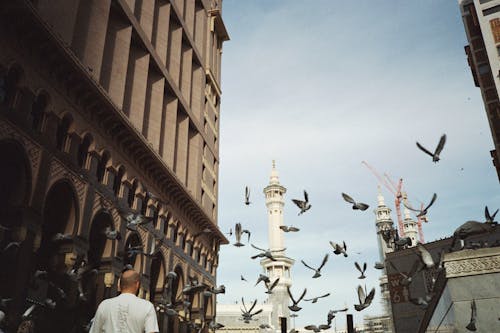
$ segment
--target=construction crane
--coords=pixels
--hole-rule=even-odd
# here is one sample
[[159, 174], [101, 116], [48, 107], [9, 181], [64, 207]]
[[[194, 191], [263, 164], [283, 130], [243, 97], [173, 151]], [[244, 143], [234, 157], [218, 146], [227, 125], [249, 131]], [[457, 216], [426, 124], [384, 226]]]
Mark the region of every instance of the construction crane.
[[386, 178], [391, 182], [389, 183], [377, 172], [375, 168], [374, 168], [365, 161], [361, 162], [374, 174], [381, 184], [382, 184], [394, 195], [395, 199], [395, 206], [397, 214], [398, 224], [399, 233], [400, 237], [404, 237], [403, 221], [400, 207], [401, 203], [402, 195], [402, 191], [401, 193], [403, 179], [401, 177], [397, 184], [392, 182], [392, 181], [386, 174]]

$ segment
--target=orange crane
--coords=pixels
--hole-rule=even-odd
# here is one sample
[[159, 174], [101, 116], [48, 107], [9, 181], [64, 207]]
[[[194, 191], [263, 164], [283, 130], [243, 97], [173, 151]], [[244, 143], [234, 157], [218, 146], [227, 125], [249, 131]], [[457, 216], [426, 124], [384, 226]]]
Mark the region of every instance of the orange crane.
[[386, 178], [390, 181], [390, 184], [382, 177], [380, 175], [374, 168], [365, 161], [361, 162], [374, 174], [381, 184], [382, 184], [394, 195], [395, 199], [395, 206], [397, 214], [399, 234], [402, 238], [404, 235], [403, 221], [400, 207], [401, 203], [402, 195], [401, 191], [403, 179], [401, 178], [399, 179], [398, 184], [393, 183], [386, 174]]

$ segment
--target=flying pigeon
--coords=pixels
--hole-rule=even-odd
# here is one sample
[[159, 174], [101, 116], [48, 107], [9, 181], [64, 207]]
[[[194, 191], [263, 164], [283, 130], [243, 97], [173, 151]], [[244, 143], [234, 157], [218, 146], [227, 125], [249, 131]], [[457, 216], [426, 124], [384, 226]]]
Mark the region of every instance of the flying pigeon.
[[375, 293], [375, 288], [372, 288], [372, 289], [368, 295], [366, 295], [366, 294], [362, 287], [359, 285], [357, 290], [358, 292], [358, 296], [359, 304], [355, 304], [354, 306], [357, 311], [361, 311], [366, 308], [370, 305], [374, 297]]
[[346, 257], [348, 256], [346, 252], [347, 247], [346, 246], [345, 241], [343, 241], [343, 246], [340, 245], [331, 241], [330, 240], [330, 245], [332, 246], [334, 250], [333, 252], [337, 255], [342, 254]]
[[357, 202], [351, 197], [347, 194], [346, 193], [342, 193], [342, 196], [345, 201], [352, 204], [352, 209], [355, 210], [359, 210], [364, 211], [369, 208], [369, 205], [365, 204], [366, 203]]
[[242, 231], [242, 227], [240, 223], [236, 223], [235, 227], [235, 231], [236, 243], [232, 244], [237, 247], [241, 247], [245, 245], [242, 243], [241, 242]]
[[249, 206], [251, 202], [250, 201], [250, 190], [247, 185], [245, 188], [245, 205]]
[[375, 262], [374, 267], [376, 269], [380, 270], [385, 268], [385, 267], [384, 263], [379, 262]]
[[244, 302], [244, 300], [242, 297], [242, 304], [244, 309], [241, 309], [242, 313], [242, 316], [245, 323], [249, 323], [253, 316], [254, 316], [262, 312], [263, 310], [264, 309], [260, 309], [252, 313], [252, 311], [254, 308], [257, 302], [257, 299], [255, 299], [253, 303], [249, 309], [248, 310]]
[[288, 226], [282, 225], [278, 227], [280, 228], [280, 229], [285, 232], [296, 232], [300, 231], [300, 229], [293, 226]]
[[127, 222], [126, 228], [131, 231], [137, 231], [137, 227], [140, 225], [145, 225], [153, 222], [153, 217], [147, 217], [141, 214], [135, 213], [129, 213], [124, 216], [124, 217]]
[[388, 260], [389, 263], [392, 268], [400, 274], [403, 278], [400, 283], [404, 286], [409, 286], [407, 285], [411, 284], [413, 278], [418, 271], [420, 271], [421, 266], [421, 262], [419, 260], [415, 260], [410, 271], [411, 272], [405, 273], [400, 271], [392, 262]]
[[281, 278], [277, 278], [272, 284], [267, 282], [264, 282], [267, 289], [266, 293], [268, 294], [272, 294], [272, 290], [276, 287], [280, 279]]
[[317, 278], [321, 276], [320, 272], [322, 268], [326, 263], [328, 259], [329, 255], [327, 254], [326, 254], [323, 259], [321, 265], [316, 269], [310, 266], [302, 260], [300, 261], [304, 264], [303, 265], [310, 269], [314, 271], [315, 273], [313, 276], [313, 278]]
[[367, 264], [366, 261], [363, 265], [363, 269], [361, 269], [360, 265], [356, 262], [355, 261], [355, 266], [361, 274], [358, 278], [359, 279], [364, 279], [367, 277], [364, 274], [367, 268]]
[[252, 244], [251, 245], [252, 247], [258, 250], [262, 251], [262, 252], [258, 254], [251, 257], [251, 259], [262, 258], [267, 258], [273, 261], [277, 261], [276, 260], [273, 256], [272, 253], [277, 252], [282, 252], [286, 250], [286, 248], [274, 250], [267, 249], [267, 250], [260, 248]]
[[418, 212], [417, 217], [421, 217], [427, 215], [428, 210], [433, 204], [437, 198], [437, 195], [438, 194], [434, 193], [429, 204], [423, 209], [417, 210], [419, 209], [415, 209], [412, 207], [407, 203], [403, 202], [404, 206], [408, 209], [413, 211]]
[[466, 327], [467, 330], [471, 331], [475, 331], [477, 330], [476, 326], [477, 314], [477, 310], [475, 300], [473, 299], [471, 303], [471, 316], [469, 324]]
[[268, 276], [261, 274], [259, 274], [259, 276], [255, 285], [255, 286], [259, 284], [260, 282], [264, 281], [264, 283], [270, 283], [270, 280]]
[[319, 296], [308, 299], [304, 299], [304, 301], [311, 301], [313, 303], [317, 303], [318, 299], [320, 298], [324, 298], [330, 296], [330, 293], [329, 293]]
[[307, 291], [307, 289], [306, 287], [300, 297], [296, 300], [294, 298], [292, 294], [291, 293], [290, 288], [291, 287], [287, 286], [287, 291], [290, 298], [293, 304], [290, 306], [288, 306], [289, 309], [294, 312], [300, 311], [302, 308], [298, 306], [298, 304], [304, 297]]
[[446, 134], [443, 134], [440, 139], [438, 144], [434, 152], [435, 153], [432, 153], [420, 144], [421, 143], [416, 142], [417, 147], [424, 152], [432, 157], [434, 163], [438, 162], [440, 159], [440, 157], [439, 156], [445, 144], [446, 140]]
[[308, 193], [304, 190], [304, 200], [292, 199], [292, 203], [293, 201], [300, 209], [300, 213], [299, 211], [298, 215], [301, 215], [312, 207], [310, 203], [309, 205]]
[[249, 282], [242, 276], [244, 275], [240, 275], [240, 279], [243, 281]]
[[434, 267], [435, 265], [434, 261], [430, 252], [426, 249], [424, 245], [420, 243], [417, 243], [417, 248], [418, 252], [417, 253], [421, 260], [425, 266], [424, 268], [426, 269], [430, 269]]
[[485, 223], [498, 224], [496, 223], [498, 222], [494, 221], [495, 217], [497, 214], [499, 210], [498, 208], [492, 215], [491, 215], [489, 211], [487, 206], [485, 206], [485, 219], [486, 219]]

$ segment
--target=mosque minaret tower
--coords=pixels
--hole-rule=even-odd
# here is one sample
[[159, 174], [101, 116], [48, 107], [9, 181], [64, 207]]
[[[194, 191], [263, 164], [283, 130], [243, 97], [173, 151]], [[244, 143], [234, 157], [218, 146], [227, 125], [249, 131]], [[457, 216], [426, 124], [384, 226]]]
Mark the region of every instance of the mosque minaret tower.
[[[286, 256], [285, 251], [273, 252], [274, 261], [267, 258], [263, 259], [260, 263], [263, 268], [264, 272], [270, 279], [272, 284], [278, 278], [280, 279], [278, 284], [273, 290], [268, 299], [268, 303], [272, 305], [272, 318], [271, 322], [275, 329], [279, 329], [282, 318], [286, 318], [287, 322], [287, 327], [290, 327], [289, 308], [288, 310], [289, 298], [286, 288], [292, 286], [291, 268], [294, 264], [294, 260]], [[285, 206], [284, 195], [287, 189], [279, 183], [279, 177], [274, 160], [273, 162], [269, 184], [263, 190], [265, 197], [268, 219], [268, 238], [270, 250], [279, 250], [286, 248], [284, 236], [286, 234], [279, 228], [283, 223], [284, 204]]]

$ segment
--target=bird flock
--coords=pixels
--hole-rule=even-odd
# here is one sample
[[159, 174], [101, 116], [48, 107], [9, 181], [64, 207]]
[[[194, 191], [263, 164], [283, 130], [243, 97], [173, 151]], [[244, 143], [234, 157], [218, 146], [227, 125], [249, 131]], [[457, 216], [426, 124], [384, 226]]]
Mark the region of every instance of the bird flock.
[[[430, 271], [442, 270], [444, 250], [441, 254], [439, 261], [435, 262], [426, 247], [422, 243], [412, 244], [411, 238], [399, 235], [397, 229], [380, 230], [381, 236], [388, 246], [395, 251], [410, 248], [415, 254], [416, 258], [409, 273], [399, 268], [388, 259], [387, 263], [401, 276], [402, 285], [409, 286], [414, 280], [415, 275], [425, 270]], [[493, 230], [497, 224], [494, 220], [498, 210], [491, 214], [485, 206], [485, 222], [468, 221], [457, 229], [454, 233], [451, 251], [457, 242], [461, 242], [461, 249], [465, 246], [464, 240], [473, 235]], [[290, 300], [289, 311], [296, 312], [302, 311], [303, 301], [317, 303], [321, 299], [331, 296], [330, 292], [324, 293], [319, 296], [305, 298], [308, 291], [305, 287], [299, 295], [293, 293], [288, 286], [287, 291]], [[356, 289], [358, 303], [352, 305], [356, 311], [362, 311], [371, 305], [375, 295], [375, 288], [367, 290], [366, 286], [359, 285]], [[432, 157], [432, 161], [436, 163], [440, 161], [440, 157], [446, 142], [446, 135], [443, 133], [433, 153], [417, 142], [416, 145], [420, 150]], [[318, 332], [331, 328], [331, 322], [337, 312], [342, 311], [348, 311], [349, 307], [339, 310], [332, 310], [328, 311], [326, 323], [305, 325], [304, 329]], [[330, 254], [326, 253], [322, 259], [318, 258], [319, 266], [300, 260], [304, 267], [313, 272], [312, 279], [317, 279], [322, 276], [321, 271], [328, 262]], [[283, 254], [286, 248], [278, 249], [266, 249], [251, 244], [249, 245], [260, 252], [250, 258], [266, 258], [274, 262], [276, 253]], [[304, 189], [303, 198], [290, 200], [298, 207], [298, 216], [305, 214], [312, 208], [308, 192]], [[254, 300], [251, 307], [247, 309], [242, 298], [241, 320], [245, 323], [250, 323], [253, 317], [263, 311], [262, 309], [255, 310], [257, 299]], [[428, 204], [416, 210], [405, 199], [404, 204], [406, 208], [414, 212], [417, 217], [426, 216], [438, 197], [434, 192]], [[329, 242], [332, 251], [335, 256], [347, 258], [349, 254], [347, 245], [345, 240]], [[353, 198], [352, 196], [346, 193], [341, 193], [342, 199], [351, 206], [352, 210], [362, 212], [368, 209], [369, 205]], [[271, 294], [279, 281], [279, 277], [271, 282], [269, 277], [263, 274], [259, 274], [255, 287], [262, 281], [266, 287], [265, 294]], [[419, 297], [410, 298], [411, 303], [423, 308], [427, 307], [435, 292], [431, 290], [429, 294]], [[234, 230], [236, 242], [232, 244], [238, 248], [245, 246], [241, 241], [243, 231], [250, 235], [250, 230], [243, 230], [240, 223], [236, 223]], [[369, 265], [365, 262], [359, 263], [355, 260], [354, 267], [360, 274], [357, 278], [361, 280], [366, 279], [366, 272]], [[283, 232], [300, 232], [299, 228], [292, 226], [280, 225], [279, 229]], [[247, 207], [251, 204], [250, 197], [250, 188], [246, 185], [244, 203]], [[378, 270], [386, 269], [384, 262], [375, 262], [373, 267]], [[473, 301], [472, 315], [475, 319], [477, 310]], [[466, 329], [472, 330], [475, 324], [473, 319]], [[241, 281], [248, 282], [248, 280], [241, 274]], [[232, 236], [232, 228], [227, 235]], [[251, 243], [249, 237], [247, 243]], [[294, 328], [291, 332], [295, 332]]]

